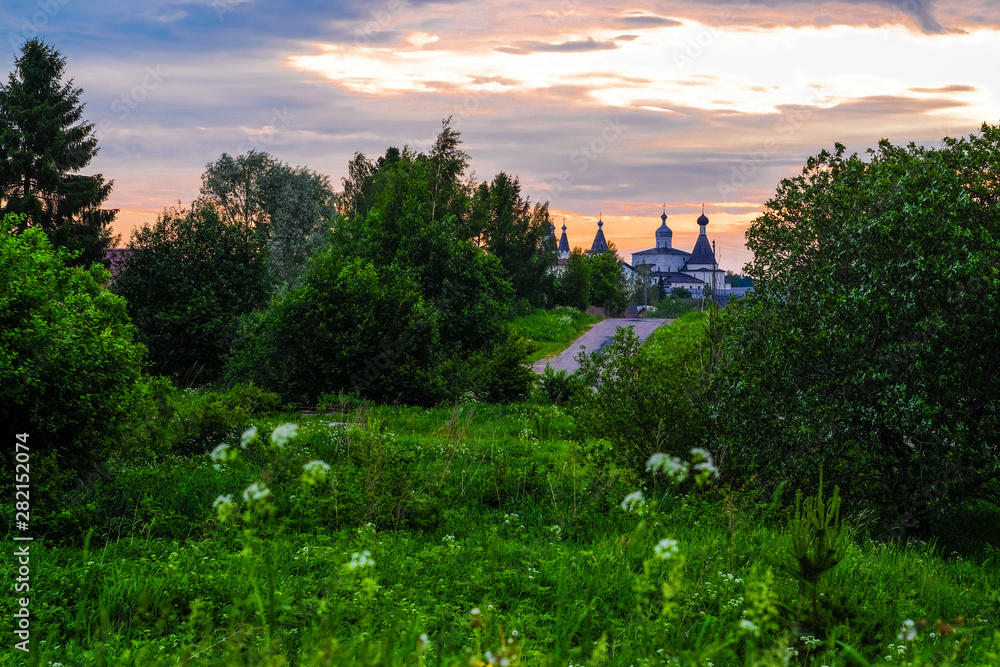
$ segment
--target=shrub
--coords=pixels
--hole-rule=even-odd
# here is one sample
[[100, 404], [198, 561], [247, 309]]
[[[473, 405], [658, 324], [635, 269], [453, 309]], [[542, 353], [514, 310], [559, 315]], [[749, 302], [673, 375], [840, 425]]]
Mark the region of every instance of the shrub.
[[619, 327], [611, 342], [599, 351], [581, 357], [580, 375], [592, 391], [583, 393], [576, 417], [581, 433], [586, 437], [607, 439], [614, 446], [609, 449], [594, 449], [593, 456], [640, 470], [652, 453], [659, 451], [674, 455], [687, 454], [692, 446], [704, 444], [708, 431], [705, 391], [708, 366], [708, 339], [700, 314], [693, 314], [659, 330], [661, 334], [642, 346], [632, 328]]
[[[11, 232], [18, 219], [8, 215], [0, 226], [0, 421], [6, 444], [3, 449], [5, 469], [13, 472], [15, 434], [27, 433], [30, 461], [33, 520], [58, 506], [72, 487], [86, 485], [85, 481], [109, 454], [122, 448], [136, 424], [135, 412], [143, 400], [142, 380], [145, 349], [135, 339], [135, 331], [125, 311], [125, 300], [108, 292], [104, 286], [111, 276], [103, 266], [95, 264], [86, 269], [66, 267], [71, 253], [54, 247], [41, 229], [31, 228], [19, 234]], [[3, 494], [9, 494], [12, 486], [6, 485]]]

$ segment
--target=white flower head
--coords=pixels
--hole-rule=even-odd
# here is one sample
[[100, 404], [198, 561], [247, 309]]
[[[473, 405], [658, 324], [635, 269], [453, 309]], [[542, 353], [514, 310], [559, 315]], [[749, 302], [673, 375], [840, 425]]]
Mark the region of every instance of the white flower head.
[[254, 426], [244, 432], [241, 437], [241, 448], [246, 449], [247, 447], [258, 439], [258, 429]]
[[626, 496], [620, 505], [623, 509], [630, 512], [641, 507], [644, 501], [644, 497], [641, 490], [638, 490]]
[[370, 552], [366, 550], [360, 553], [357, 552], [353, 553], [351, 562], [348, 565], [349, 569], [354, 570], [361, 568], [372, 567], [375, 565], [375, 561], [371, 557]]
[[654, 548], [657, 557], [666, 560], [672, 559], [680, 554], [678, 542], [669, 538], [665, 538], [658, 543]]
[[912, 641], [916, 636], [915, 621], [908, 619], [903, 622], [903, 626], [897, 636], [898, 639], [908, 641]]
[[664, 472], [678, 483], [687, 478], [690, 466], [688, 462], [682, 460], [676, 457], [671, 457], [662, 453], [655, 453], [648, 460], [646, 466], [647, 471], [655, 473], [660, 472]]
[[330, 469], [330, 465], [321, 460], [313, 460], [303, 465], [303, 474], [301, 478], [303, 482], [312, 485], [316, 485], [325, 482], [328, 473]]
[[230, 447], [227, 443], [221, 443], [212, 450], [210, 456], [213, 461], [221, 462], [225, 462], [231, 458]]
[[247, 502], [264, 501], [272, 497], [272, 493], [268, 487], [262, 482], [256, 482], [243, 491], [243, 499]]
[[719, 472], [715, 465], [710, 452], [703, 448], [693, 448], [691, 451], [693, 459], [697, 460], [700, 459], [694, 466], [696, 473], [697, 483], [700, 485], [710, 483], [719, 477]]
[[216, 511], [220, 522], [224, 522], [237, 513], [237, 507], [233, 502], [233, 498], [231, 494], [221, 495], [213, 502], [213, 507]]
[[755, 635], [755, 636], [759, 636], [759, 628], [751, 621], [747, 619], [742, 619], [740, 622], [740, 628]]
[[274, 429], [271, 434], [271, 440], [273, 444], [280, 448], [284, 447], [289, 441], [296, 437], [298, 426], [293, 423], [287, 423], [279, 426]]

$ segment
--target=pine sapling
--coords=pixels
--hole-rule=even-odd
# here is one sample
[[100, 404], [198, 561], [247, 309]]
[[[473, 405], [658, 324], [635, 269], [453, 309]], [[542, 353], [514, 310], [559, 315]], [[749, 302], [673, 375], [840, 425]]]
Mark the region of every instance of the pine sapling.
[[795, 515], [789, 521], [789, 530], [792, 538], [791, 553], [798, 566], [798, 576], [812, 586], [812, 604], [814, 621], [819, 623], [818, 604], [818, 583], [822, 575], [836, 566], [844, 557], [848, 542], [849, 527], [840, 521], [840, 506], [839, 487], [834, 487], [833, 496], [824, 502], [821, 472], [819, 489], [816, 495], [804, 499], [801, 490], [797, 491]]

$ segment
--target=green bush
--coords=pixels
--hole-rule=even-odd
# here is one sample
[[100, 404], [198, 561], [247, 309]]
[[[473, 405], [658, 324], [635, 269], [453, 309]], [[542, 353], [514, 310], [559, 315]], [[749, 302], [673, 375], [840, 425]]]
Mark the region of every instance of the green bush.
[[614, 446], [609, 449], [595, 447], [591, 453], [598, 461], [611, 462], [641, 470], [650, 455], [656, 452], [686, 456], [692, 447], [705, 446], [708, 433], [708, 416], [705, 398], [709, 366], [709, 341], [701, 314], [693, 313], [672, 324], [663, 326], [642, 346], [632, 328], [619, 327], [611, 342], [599, 351], [583, 357], [579, 372], [583, 381], [592, 391], [584, 391], [575, 414], [581, 435], [596, 439], [606, 439]]
[[[135, 331], [126, 314], [125, 301], [104, 288], [111, 275], [98, 263], [86, 269], [67, 267], [68, 251], [54, 248], [42, 229], [30, 228], [19, 234], [11, 231], [19, 220], [9, 215], [0, 226], [0, 421], [5, 443], [3, 457], [5, 469], [14, 475], [15, 435], [27, 433], [33, 521], [40, 520], [75, 492], [83, 492], [101, 476], [100, 467], [108, 455], [130, 445], [129, 437], [136, 425], [136, 413], [143, 400], [144, 347], [135, 341]], [[2, 493], [7, 497], [13, 487], [6, 484]]]
[[690, 312], [694, 311], [696, 307], [696, 303], [691, 301], [689, 291], [687, 296], [682, 296], [676, 293], [683, 288], [675, 288], [671, 294], [652, 304], [653, 308], [651, 316], [658, 318], [668, 318], [673, 319]]
[[839, 486], [847, 505], [863, 504], [883, 516], [886, 533], [924, 532], [970, 498], [998, 503], [1000, 419], [1000, 331], [995, 323], [1000, 301], [1000, 213], [996, 175], [1000, 169], [1000, 127], [985, 126], [969, 139], [945, 139], [940, 148], [902, 147], [883, 141], [866, 156], [847, 155], [843, 144], [809, 159], [800, 176], [783, 180], [776, 194], [747, 231], [755, 293], [724, 311], [725, 333], [715, 388], [718, 432], [728, 454], [730, 479], [767, 486], [785, 481], [804, 490], [816, 489], [820, 468], [829, 482]]
[[278, 395], [264, 390], [249, 382], [243, 382], [223, 392], [188, 390], [173, 416], [171, 423], [173, 451], [182, 454], [203, 454], [228, 439], [231, 443], [248, 425], [251, 415], [277, 411], [281, 403]]

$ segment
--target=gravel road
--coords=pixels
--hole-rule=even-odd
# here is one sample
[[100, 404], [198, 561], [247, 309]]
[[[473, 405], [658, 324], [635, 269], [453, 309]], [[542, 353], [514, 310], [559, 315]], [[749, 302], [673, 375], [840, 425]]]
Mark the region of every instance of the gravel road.
[[533, 366], [535, 372], [542, 373], [548, 364], [555, 370], [565, 370], [570, 373], [579, 368], [575, 358], [584, 347], [588, 353], [596, 351], [611, 341], [617, 327], [631, 326], [642, 342], [657, 328], [672, 321], [667, 319], [651, 318], [609, 318], [599, 322], [573, 342], [568, 348], [558, 355], [535, 362]]

